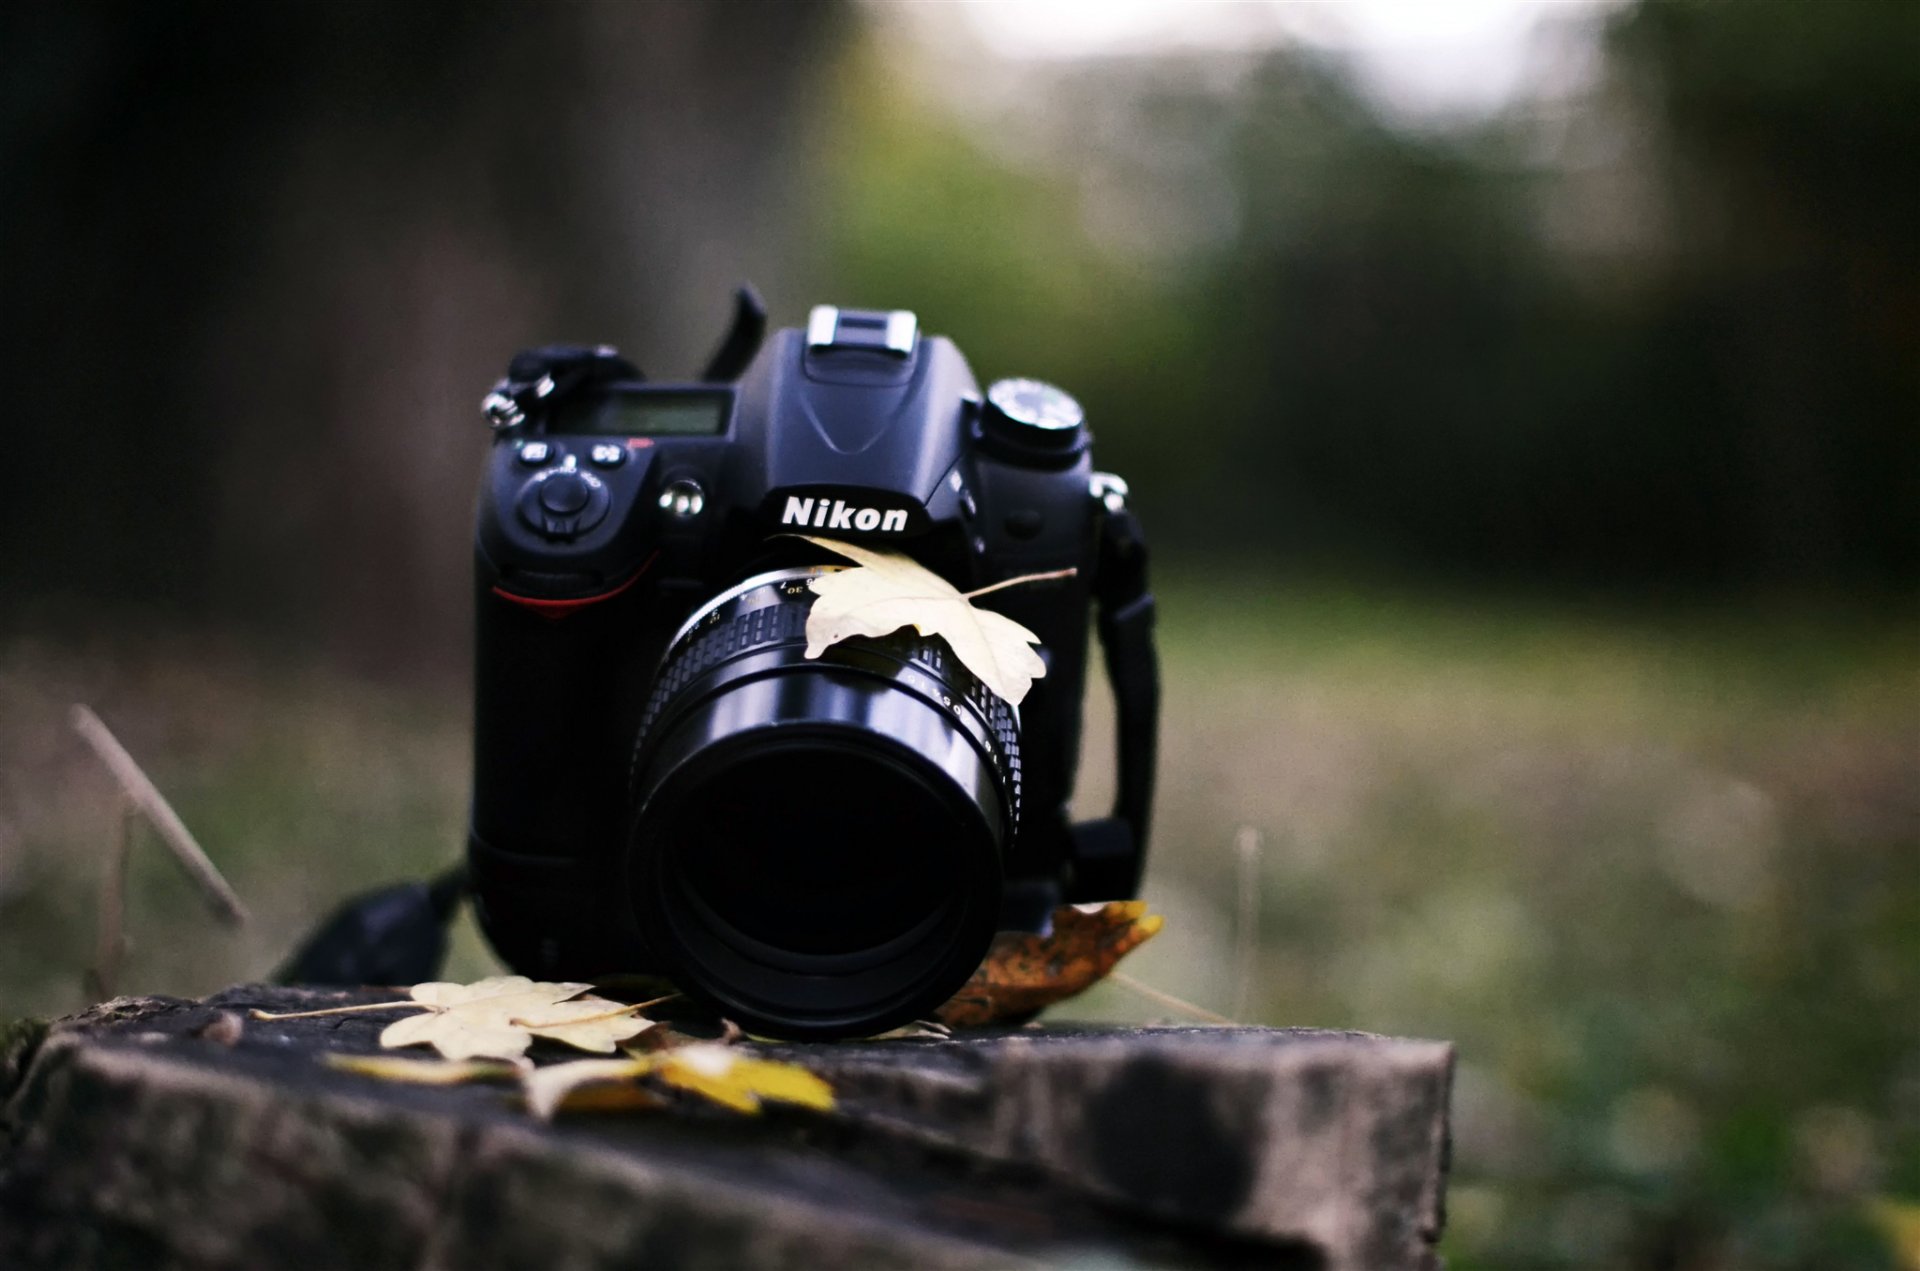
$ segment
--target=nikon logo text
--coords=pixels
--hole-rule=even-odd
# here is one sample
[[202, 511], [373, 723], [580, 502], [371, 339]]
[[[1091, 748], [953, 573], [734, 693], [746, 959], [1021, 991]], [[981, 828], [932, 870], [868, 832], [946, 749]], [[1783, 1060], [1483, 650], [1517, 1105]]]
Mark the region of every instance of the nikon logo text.
[[850, 505], [844, 501], [788, 496], [781, 520], [783, 525], [832, 530], [853, 530], [869, 532], [898, 533], [906, 530], [908, 514], [904, 509], [881, 510], [875, 508]]

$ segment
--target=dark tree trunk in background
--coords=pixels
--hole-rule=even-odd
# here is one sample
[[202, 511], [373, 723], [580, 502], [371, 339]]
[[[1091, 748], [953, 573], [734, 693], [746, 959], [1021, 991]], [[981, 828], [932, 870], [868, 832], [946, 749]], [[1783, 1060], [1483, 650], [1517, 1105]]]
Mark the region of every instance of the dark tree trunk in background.
[[790, 195], [808, 82], [822, 70], [836, 23], [834, 6], [651, 3], [320, 3], [30, 4], [0, 11], [0, 316], [9, 350], [9, 492], [0, 502], [0, 623], [17, 623], [35, 599], [156, 601], [191, 618], [252, 618], [381, 662], [464, 657], [472, 489], [485, 438], [475, 404], [515, 347], [558, 339], [617, 342], [654, 375], [690, 375], [727, 314], [727, 288], [752, 276], [788, 318], [805, 300], [783, 293], [781, 271], [801, 235]]

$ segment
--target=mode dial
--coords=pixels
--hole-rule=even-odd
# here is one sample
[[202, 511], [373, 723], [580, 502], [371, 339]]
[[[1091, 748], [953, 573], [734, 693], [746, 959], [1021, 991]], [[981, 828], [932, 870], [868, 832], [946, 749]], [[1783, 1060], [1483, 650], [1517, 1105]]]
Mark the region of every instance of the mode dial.
[[1000, 444], [1014, 457], [1041, 462], [1072, 456], [1085, 447], [1084, 413], [1079, 403], [1062, 389], [1032, 378], [1001, 379], [990, 386], [980, 413], [984, 437]]

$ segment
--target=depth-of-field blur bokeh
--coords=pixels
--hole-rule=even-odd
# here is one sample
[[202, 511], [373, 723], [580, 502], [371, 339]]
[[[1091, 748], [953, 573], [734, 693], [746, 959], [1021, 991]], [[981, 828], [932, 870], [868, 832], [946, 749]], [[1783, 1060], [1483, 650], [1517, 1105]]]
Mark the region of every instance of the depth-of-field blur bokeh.
[[[1161, 795], [1147, 894], [1170, 922], [1128, 968], [1158, 988], [1252, 1021], [1448, 1037], [1460, 1047], [1448, 1257], [1454, 1267], [1866, 1268], [1920, 1263], [1920, 5], [1901, 1], [1447, 5], [1019, 7], [99, 1], [0, 10], [0, 305], [10, 478], [0, 518], [0, 1017], [77, 1008], [117, 806], [109, 780], [65, 726], [70, 703], [91, 702], [170, 796], [257, 914], [237, 935], [216, 926], [154, 841], [136, 844], [123, 991], [189, 994], [268, 974], [302, 929], [348, 892], [437, 870], [460, 851], [467, 783], [471, 498], [487, 437], [475, 404], [515, 347], [560, 339], [616, 342], [654, 375], [690, 375], [749, 277], [789, 324], [816, 301], [907, 308], [960, 343], [982, 380], [1023, 373], [1059, 381], [1087, 404], [1101, 465], [1127, 475], [1156, 544], [1166, 688]], [[1107, 792], [1108, 703], [1090, 701], [1084, 803]], [[1140, 1020], [1164, 1010], [1109, 984], [1066, 1013]], [[485, 974], [489, 955], [463, 927], [450, 974]], [[1240, 941], [1256, 939], [1252, 991], [1236, 1002]], [[1258, 832], [1252, 905], [1234, 840]]]

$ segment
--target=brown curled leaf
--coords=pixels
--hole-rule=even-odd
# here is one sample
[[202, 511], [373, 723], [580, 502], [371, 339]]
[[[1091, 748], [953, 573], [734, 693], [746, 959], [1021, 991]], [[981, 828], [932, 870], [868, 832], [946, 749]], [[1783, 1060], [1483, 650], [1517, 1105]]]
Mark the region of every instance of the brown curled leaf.
[[968, 982], [935, 1014], [938, 1021], [951, 1027], [973, 1027], [1023, 1017], [1079, 994], [1111, 973], [1120, 959], [1158, 932], [1163, 924], [1162, 916], [1147, 913], [1145, 901], [1112, 901], [1088, 912], [1071, 905], [1055, 910], [1049, 935], [1003, 932], [997, 935], [987, 957]]

